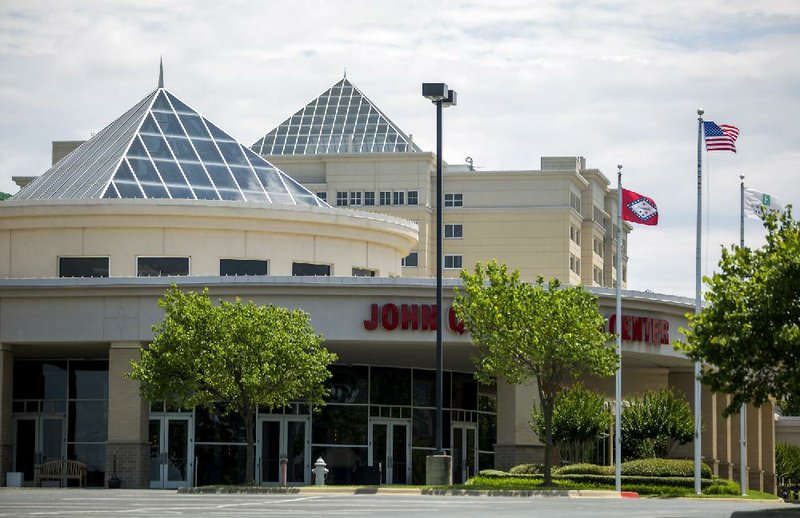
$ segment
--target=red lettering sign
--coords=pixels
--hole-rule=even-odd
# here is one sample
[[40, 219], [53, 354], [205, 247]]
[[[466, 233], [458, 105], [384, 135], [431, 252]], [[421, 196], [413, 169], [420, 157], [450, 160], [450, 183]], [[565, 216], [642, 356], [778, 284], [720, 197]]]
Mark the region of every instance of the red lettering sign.
[[[666, 345], [670, 344], [669, 331], [669, 322], [664, 319], [658, 319], [646, 317], [623, 315], [621, 325], [621, 336], [623, 341], [631, 341], [648, 343], [658, 345]], [[612, 314], [609, 318], [609, 332], [613, 334], [616, 332], [616, 314]]]
[[421, 309], [422, 311], [422, 321], [421, 326], [422, 330], [431, 330], [435, 331], [437, 328], [437, 307], [434, 305], [422, 305]]
[[406, 330], [411, 329], [416, 331], [419, 327], [419, 306], [415, 304], [409, 305], [404, 303], [401, 307], [401, 329]]
[[381, 322], [384, 329], [389, 330], [393, 330], [397, 328], [399, 323], [399, 316], [398, 309], [397, 305], [393, 304], [385, 304], [382, 309], [382, 315]]
[[371, 304], [370, 309], [370, 320], [364, 320], [363, 324], [366, 329], [371, 331], [377, 329], [378, 325], [378, 314], [379, 308], [378, 304]]
[[[389, 303], [384, 305], [376, 304], [371, 304], [369, 318], [363, 321], [364, 328], [369, 331], [376, 331], [379, 327], [387, 331], [393, 331], [398, 329], [416, 331], [416, 330], [433, 331], [437, 330], [437, 306], [428, 304], [404, 304], [400, 305]], [[455, 333], [462, 334], [466, 332], [464, 323], [458, 320], [454, 310], [451, 306], [448, 311], [448, 328]]]
[[452, 331], [461, 334], [465, 333], [465, 327], [464, 323], [458, 320], [456, 316], [455, 310], [451, 307], [448, 313], [449, 326]]

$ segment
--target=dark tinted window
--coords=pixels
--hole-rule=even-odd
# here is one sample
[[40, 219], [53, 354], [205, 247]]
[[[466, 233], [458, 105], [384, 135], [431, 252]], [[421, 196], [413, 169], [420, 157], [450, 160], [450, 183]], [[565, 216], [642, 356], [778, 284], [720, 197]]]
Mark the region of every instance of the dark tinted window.
[[13, 369], [13, 399], [67, 399], [67, 363], [63, 361], [29, 361], [23, 360], [14, 362]]
[[455, 408], [471, 410], [477, 410], [478, 392], [477, 382], [472, 374], [458, 373], [452, 373], [452, 407]]
[[59, 260], [59, 277], [109, 277], [109, 257], [61, 257]]
[[371, 370], [371, 385], [370, 403], [382, 405], [411, 405], [411, 369], [394, 368], [374, 367]]
[[418, 267], [418, 252], [411, 252], [408, 256], [404, 257], [401, 261], [401, 265], [404, 267]]
[[267, 261], [263, 260], [251, 260], [229, 259], [220, 259], [220, 275], [223, 276], [250, 275], [267, 275]]
[[143, 277], [146, 276], [187, 276], [189, 273], [189, 257], [139, 257], [137, 263], [137, 276]]
[[224, 413], [221, 407], [209, 409], [202, 407], [196, 407], [195, 438], [195, 442], [213, 442], [218, 443], [237, 442], [241, 443], [246, 441], [244, 421], [238, 412]]
[[68, 441], [73, 442], [99, 442], [106, 441], [107, 437], [108, 409], [108, 401], [76, 401], [70, 403], [70, 413], [68, 433]]
[[108, 399], [108, 361], [71, 361], [69, 365], [70, 387], [69, 397], [72, 399]]
[[363, 366], [354, 366], [352, 367], [337, 365], [329, 367], [332, 377], [327, 381], [326, 385], [331, 391], [327, 401], [331, 403], [368, 403], [368, 378], [367, 367]]
[[330, 265], [326, 265], [294, 262], [292, 265], [292, 276], [330, 276]]
[[347, 444], [352, 445], [367, 444], [367, 431], [368, 415], [366, 406], [344, 406], [331, 404], [323, 407], [318, 415], [314, 416], [312, 423], [312, 442], [316, 444]]

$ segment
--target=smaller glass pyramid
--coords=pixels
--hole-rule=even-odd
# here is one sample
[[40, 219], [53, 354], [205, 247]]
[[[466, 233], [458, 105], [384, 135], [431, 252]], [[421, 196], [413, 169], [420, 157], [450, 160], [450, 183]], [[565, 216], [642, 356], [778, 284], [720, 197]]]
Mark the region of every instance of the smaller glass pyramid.
[[17, 194], [14, 199], [71, 198], [159, 198], [239, 201], [289, 205], [330, 206], [297, 182], [210, 122], [165, 89], [159, 87], [122, 116], [63, 159]]
[[362, 153], [417, 152], [421, 150], [358, 89], [348, 80], [344, 78], [271, 131], [250, 148], [261, 155], [309, 155], [333, 153]]

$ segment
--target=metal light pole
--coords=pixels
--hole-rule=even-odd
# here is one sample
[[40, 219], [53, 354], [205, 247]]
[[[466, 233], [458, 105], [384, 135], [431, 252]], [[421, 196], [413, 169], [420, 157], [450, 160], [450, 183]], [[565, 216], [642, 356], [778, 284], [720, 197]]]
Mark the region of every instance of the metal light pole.
[[422, 83], [422, 95], [436, 104], [437, 121], [436, 168], [436, 237], [437, 241], [436, 250], [436, 357], [436, 421], [435, 454], [440, 455], [444, 454], [443, 445], [443, 349], [442, 345], [443, 315], [442, 296], [443, 224], [442, 209], [443, 201], [442, 156], [442, 108], [456, 105], [456, 92], [448, 89], [447, 85], [443, 83]]

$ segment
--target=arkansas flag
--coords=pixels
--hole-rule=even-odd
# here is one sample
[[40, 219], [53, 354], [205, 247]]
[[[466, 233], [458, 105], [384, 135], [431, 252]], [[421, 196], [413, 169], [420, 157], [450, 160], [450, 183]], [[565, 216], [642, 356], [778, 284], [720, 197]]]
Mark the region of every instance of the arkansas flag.
[[623, 188], [622, 191], [622, 216], [623, 220], [641, 224], [654, 226], [658, 224], [658, 210], [655, 202], [651, 198]]

